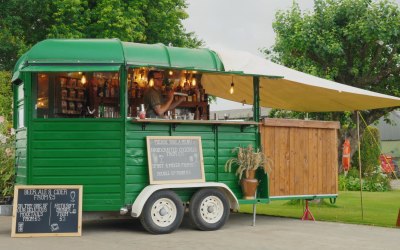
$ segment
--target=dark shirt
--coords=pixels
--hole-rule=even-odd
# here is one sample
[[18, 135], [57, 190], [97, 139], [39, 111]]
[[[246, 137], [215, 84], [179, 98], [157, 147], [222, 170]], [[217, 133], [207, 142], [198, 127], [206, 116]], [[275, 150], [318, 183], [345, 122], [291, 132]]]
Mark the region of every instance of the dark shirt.
[[155, 106], [160, 105], [164, 102], [161, 90], [158, 90], [153, 87], [147, 89], [144, 94], [144, 101], [146, 113], [146, 117], [151, 118], [155, 118], [159, 117], [155, 111], [155, 109], [154, 111]]

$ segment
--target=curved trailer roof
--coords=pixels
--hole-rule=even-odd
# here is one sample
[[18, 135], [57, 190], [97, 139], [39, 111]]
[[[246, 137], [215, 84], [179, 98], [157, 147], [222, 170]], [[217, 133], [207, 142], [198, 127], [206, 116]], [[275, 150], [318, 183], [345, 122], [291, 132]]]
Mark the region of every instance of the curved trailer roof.
[[[208, 49], [194, 49], [170, 47], [160, 44], [145, 44], [122, 42], [117, 39], [49, 39], [38, 43], [19, 59], [15, 67], [12, 81], [18, 79], [21, 71], [34, 72], [81, 71], [117, 71], [122, 65], [127, 66], [169, 68], [196, 70], [203, 72], [203, 77], [202, 81], [208, 93], [220, 97], [230, 100], [249, 104], [253, 102], [253, 76], [260, 76], [260, 106], [308, 112], [342, 111], [361, 110], [400, 106], [400, 98], [361, 89], [338, 83], [306, 74], [271, 62], [263, 58], [255, 56], [246, 52], [221, 50], [217, 53]], [[235, 84], [235, 95], [228, 94], [232, 79]]]
[[75, 67], [81, 69], [78, 71], [116, 71], [121, 65], [130, 66], [152, 66], [160, 68], [171, 68], [196, 70], [208, 72], [215, 72], [224, 71], [222, 63], [217, 55], [213, 51], [206, 49], [195, 49], [168, 47], [162, 44], [155, 44], [151, 45], [145, 44], [122, 42], [117, 39], [51, 39], [40, 42], [35, 45], [19, 59], [14, 69], [13, 81], [17, 80], [20, 71], [35, 72], [44, 71], [42, 72], [73, 71]]

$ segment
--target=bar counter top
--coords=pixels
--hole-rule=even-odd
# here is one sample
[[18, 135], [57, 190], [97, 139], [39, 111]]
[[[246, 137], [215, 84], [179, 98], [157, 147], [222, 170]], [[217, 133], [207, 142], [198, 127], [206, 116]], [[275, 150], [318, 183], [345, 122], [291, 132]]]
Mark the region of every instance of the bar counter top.
[[231, 121], [227, 120], [187, 120], [167, 119], [151, 119], [153, 118], [140, 119], [132, 118], [132, 122], [137, 123], [161, 123], [166, 124], [164, 123], [175, 124], [204, 124], [225, 125], [257, 125], [261, 124], [259, 122], [249, 121], [239, 121], [235, 120]]

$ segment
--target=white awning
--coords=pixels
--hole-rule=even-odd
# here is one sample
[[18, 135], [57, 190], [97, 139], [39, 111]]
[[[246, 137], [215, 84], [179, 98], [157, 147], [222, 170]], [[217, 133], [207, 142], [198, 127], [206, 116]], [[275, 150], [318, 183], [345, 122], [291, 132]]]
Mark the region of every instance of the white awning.
[[[226, 50], [217, 50], [216, 52], [222, 61], [226, 71], [242, 71], [244, 74], [265, 75], [260, 78], [260, 106], [267, 107], [298, 111], [309, 112], [346, 111], [357, 110], [364, 110], [400, 106], [400, 98], [395, 97], [361, 89], [338, 83], [317, 77], [282, 66], [258, 56], [253, 55], [247, 52]], [[204, 74], [202, 80], [204, 86], [208, 93], [225, 99], [248, 104], [252, 104], [253, 100], [253, 81], [251, 76], [247, 76], [212, 74]], [[233, 77], [235, 93], [230, 95], [229, 91], [230, 85]], [[263, 77], [266, 75], [282, 76], [284, 78], [273, 78]]]

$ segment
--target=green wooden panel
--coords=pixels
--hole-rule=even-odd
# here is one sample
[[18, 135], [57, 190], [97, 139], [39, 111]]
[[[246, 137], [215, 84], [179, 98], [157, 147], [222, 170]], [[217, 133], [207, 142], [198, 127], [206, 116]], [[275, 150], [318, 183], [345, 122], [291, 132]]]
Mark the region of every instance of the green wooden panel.
[[146, 156], [146, 158], [138, 157], [136, 158], [127, 158], [126, 161], [126, 165], [129, 166], [146, 166], [146, 168], [148, 163], [147, 158]]
[[137, 191], [139, 192], [126, 192], [125, 195], [125, 202], [123, 203], [128, 204], [133, 204], [134, 201], [139, 194], [141, 192]]
[[227, 149], [218, 149], [218, 154], [219, 158], [225, 158], [230, 159], [228, 158], [235, 157], [237, 154], [237, 152], [232, 152], [232, 149], [225, 148]]
[[224, 141], [228, 140], [228, 141], [233, 139], [236, 141], [254, 141], [255, 139], [255, 134], [253, 133], [219, 133], [218, 136], [218, 140]]
[[216, 152], [214, 148], [203, 148], [203, 156], [206, 157], [204, 156], [209, 156], [209, 157], [211, 156], [215, 156], [215, 152]]
[[214, 165], [216, 161], [215, 157], [214, 156], [212, 157], [204, 157], [203, 155], [204, 164], [207, 165]]
[[127, 148], [126, 153], [126, 157], [134, 157], [132, 158], [139, 157], [147, 157], [147, 149], [145, 148]]
[[118, 158], [91, 158], [93, 159], [87, 158], [80, 159], [66, 158], [59, 158], [55, 159], [41, 158], [42, 159], [33, 158], [32, 162], [32, 166], [35, 167], [55, 166], [60, 167], [66, 166], [83, 167], [87, 167], [91, 166], [93, 167], [110, 166], [108, 167], [115, 166], [120, 166], [120, 159]]
[[128, 140], [130, 139], [126, 140], [126, 147], [129, 148], [140, 148], [145, 149], [146, 147], [146, 140], [142, 139], [143, 140]]
[[222, 181], [231, 181], [236, 180], [237, 182], [237, 178], [234, 173], [220, 173], [222, 172], [218, 173], [218, 179]]
[[97, 199], [91, 199], [85, 198], [90, 195], [85, 195], [83, 200], [83, 204], [93, 205], [97, 205], [101, 206], [106, 205], [122, 205], [121, 202], [119, 195], [117, 198], [119, 199], [114, 199], [108, 198], [108, 195], [101, 198], [100, 197]]
[[70, 167], [60, 167], [56, 166], [58, 167], [48, 168], [39, 168], [37, 167], [33, 169], [32, 174], [35, 176], [77, 176], [75, 175], [84, 176], [94, 176], [92, 175], [100, 176], [107, 175], [105, 176], [112, 175], [120, 175], [121, 169], [118, 165], [118, 167], [108, 167], [84, 168]]
[[126, 139], [139, 140], [145, 140], [147, 135], [148, 137], [149, 135], [154, 136], [169, 136], [169, 132], [150, 132], [150, 133], [147, 131], [139, 131], [131, 132], [133, 131], [128, 131], [126, 134]]
[[240, 133], [241, 131], [241, 127], [237, 125], [222, 125], [224, 126], [219, 126], [218, 129], [218, 135], [224, 132], [231, 132]]
[[35, 157], [40, 158], [95, 158], [110, 158], [120, 157], [121, 155], [121, 150], [117, 149], [79, 149], [81, 150], [73, 149], [58, 149], [54, 150], [50, 149], [36, 149], [35, 152]]
[[[98, 194], [100, 193], [95, 194], [91, 193], [84, 193], [85, 195], [85, 201], [98, 200], [106, 199], [107, 200], [112, 200], [119, 201], [120, 197], [120, 193], [106, 193]], [[117, 203], [116, 203], [114, 204], [119, 204]]]
[[147, 185], [146, 183], [141, 183], [143, 184], [127, 184], [126, 186], [126, 190], [125, 188], [126, 193], [132, 193], [137, 192], [137, 193], [142, 191]]
[[208, 125], [194, 124], [177, 124], [177, 126], [175, 128], [175, 133], [184, 132], [200, 132], [198, 131], [205, 132], [212, 132], [213, 130], [212, 126]]
[[76, 140], [60, 141], [56, 140], [58, 141], [33, 141], [32, 144], [32, 148], [35, 149], [116, 149], [120, 148], [121, 144], [122, 143], [118, 140]]
[[126, 166], [125, 170], [125, 174], [128, 175], [148, 175], [148, 170], [147, 166]]
[[119, 184], [120, 182], [120, 176], [75, 176], [72, 178], [68, 176], [53, 177], [39, 177], [33, 176], [32, 180], [32, 184], [38, 185], [42, 184], [47, 185], [45, 184], [52, 185], [61, 185], [65, 184], [66, 185], [73, 184], [77, 185], [94, 184], [98, 185], [105, 184]]
[[231, 140], [233, 141], [219, 141], [218, 143], [219, 149], [222, 148], [228, 149], [232, 149], [238, 146], [242, 146], [246, 147], [251, 144], [251, 145], [255, 146], [255, 141], [235, 141]]
[[107, 131], [105, 134], [104, 131], [48, 131], [46, 132], [35, 132], [33, 135], [33, 139], [36, 140], [85, 140], [89, 139], [96, 140], [96, 139], [103, 140], [121, 138], [121, 131]]
[[216, 174], [214, 173], [206, 173], [205, 175], [206, 181], [215, 181], [216, 179]]
[[210, 140], [205, 140], [203, 141], [202, 139], [202, 147], [203, 149], [208, 148], [215, 148], [215, 142]]
[[170, 125], [168, 124], [158, 124], [146, 123], [145, 126], [144, 131], [152, 132], [155, 131], [169, 131], [170, 127]]
[[130, 122], [132, 121], [127, 121], [126, 126], [126, 130], [129, 131], [142, 131], [142, 124], [136, 123]]
[[32, 127], [33, 131], [58, 131], [62, 132], [67, 131], [106, 131], [121, 131], [121, 123], [113, 121], [109, 123], [110, 119], [105, 119], [99, 123], [99, 121], [93, 122], [89, 120], [80, 122], [75, 121], [61, 120], [56, 119], [48, 122], [42, 122], [36, 121], [32, 123]]
[[89, 185], [89, 184], [84, 186], [83, 190], [84, 194], [92, 194], [97, 193], [101, 194], [106, 193], [119, 193], [121, 192], [121, 188], [119, 184], [119, 183], [117, 184], [111, 184], [95, 185], [97, 184]]
[[89, 203], [87, 205], [84, 201], [83, 206], [83, 211], [89, 211], [93, 212], [98, 211], [102, 212], [105, 211], [119, 211], [122, 205], [113, 205], [95, 204], [93, 205]]
[[126, 175], [126, 178], [125, 176], [126, 183], [149, 183], [149, 178], [148, 174], [145, 174], [141, 175]]
[[204, 168], [205, 173], [215, 173], [216, 171], [216, 169], [214, 165], [205, 165]]
[[215, 134], [211, 132], [197, 132], [200, 130], [196, 130], [192, 132], [173, 132], [172, 136], [201, 136], [201, 139], [204, 140], [214, 140]]

